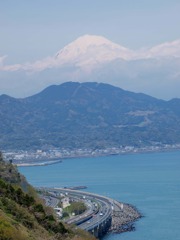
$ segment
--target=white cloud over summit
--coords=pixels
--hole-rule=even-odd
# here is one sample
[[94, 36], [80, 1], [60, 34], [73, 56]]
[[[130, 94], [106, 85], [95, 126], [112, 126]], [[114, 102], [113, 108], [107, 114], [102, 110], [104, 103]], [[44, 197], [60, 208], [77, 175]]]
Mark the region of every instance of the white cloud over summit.
[[153, 47], [147, 51], [147, 55], [144, 56], [148, 58], [167, 57], [178, 57], [179, 59], [180, 55], [180, 40], [175, 40], [177, 41], [168, 42], [161, 44], [157, 46]]

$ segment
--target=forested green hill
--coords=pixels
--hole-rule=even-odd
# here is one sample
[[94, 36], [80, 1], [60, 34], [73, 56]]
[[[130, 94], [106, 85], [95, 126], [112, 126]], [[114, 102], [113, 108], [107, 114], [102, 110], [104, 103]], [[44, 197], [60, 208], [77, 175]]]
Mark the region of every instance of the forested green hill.
[[0, 239], [3, 240], [70, 240], [70, 239], [74, 240], [93, 239], [89, 234], [79, 230], [66, 226], [61, 222], [57, 220], [51, 208], [44, 206], [42, 200], [38, 198], [34, 189], [30, 186], [22, 175], [20, 175], [16, 168], [11, 163], [7, 163], [3, 161], [2, 153], [0, 156]]
[[125, 146], [132, 146], [137, 147], [152, 146], [158, 144], [168, 144], [170, 145], [180, 143], [180, 99], [174, 99], [170, 101], [166, 101], [157, 99], [144, 94], [130, 92], [107, 84], [99, 83], [83, 83], [67, 82], [58, 86], [51, 86], [36, 95], [22, 99], [17, 99], [4, 95], [0, 96], [0, 148], [4, 150], [8, 148], [11, 149], [49, 149], [53, 147], [71, 149], [104, 149]]

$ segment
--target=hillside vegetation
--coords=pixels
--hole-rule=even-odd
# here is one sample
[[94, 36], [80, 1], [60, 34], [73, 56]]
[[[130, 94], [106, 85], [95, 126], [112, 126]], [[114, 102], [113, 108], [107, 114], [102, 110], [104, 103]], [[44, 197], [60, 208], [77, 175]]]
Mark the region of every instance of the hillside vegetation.
[[89, 234], [84, 232], [80, 230], [76, 230], [65, 225], [61, 222], [57, 220], [51, 208], [45, 207], [41, 200], [39, 199], [34, 190], [26, 181], [24, 177], [20, 175], [15, 167], [10, 163], [6, 163], [3, 161], [2, 154], [0, 154], [0, 221], [0, 240], [50, 240], [71, 239], [76, 240], [87, 239], [93, 239]]
[[107, 84], [99, 83], [82, 83], [69, 82], [56, 86], [51, 86], [36, 95], [22, 99], [17, 99], [4, 95], [0, 96], [0, 116], [1, 120], [0, 125], [0, 148], [4, 150], [8, 148], [11, 149], [49, 149], [54, 147], [57, 148], [75, 149], [79, 148], [83, 149], [104, 149], [113, 147], [130, 146], [141, 147], [159, 144], [173, 144], [180, 143], [180, 112], [179, 107], [180, 103], [180, 99], [174, 99], [170, 101], [165, 101], [154, 98], [144, 94], [130, 92]]

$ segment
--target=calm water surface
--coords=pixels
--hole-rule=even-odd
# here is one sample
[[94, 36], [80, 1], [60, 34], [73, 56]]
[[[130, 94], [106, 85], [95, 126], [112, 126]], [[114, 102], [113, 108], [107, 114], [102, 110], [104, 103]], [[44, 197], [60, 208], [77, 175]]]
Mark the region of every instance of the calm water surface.
[[61, 163], [53, 165], [37, 167], [19, 167], [20, 172], [24, 174], [29, 182], [34, 186], [59, 187], [85, 185], [88, 187], [87, 191], [105, 195], [120, 201], [129, 203], [135, 205], [144, 216], [144, 217], [135, 223], [136, 231], [120, 234], [110, 234], [105, 236], [103, 240], [180, 240], [180, 152], [166, 152], [162, 153], [154, 153], [103, 157], [91, 158], [69, 159], [65, 160]]

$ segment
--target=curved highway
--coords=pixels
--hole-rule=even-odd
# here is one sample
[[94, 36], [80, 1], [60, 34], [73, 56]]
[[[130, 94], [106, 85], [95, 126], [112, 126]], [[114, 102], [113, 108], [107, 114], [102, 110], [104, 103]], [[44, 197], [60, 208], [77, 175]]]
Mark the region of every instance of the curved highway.
[[[70, 219], [66, 220], [66, 223], [70, 224], [74, 224], [78, 226], [79, 228], [83, 229], [92, 233], [97, 229], [101, 228], [106, 225], [108, 221], [111, 222], [112, 214], [112, 204], [113, 200], [96, 194], [85, 192], [74, 190], [59, 188], [42, 188], [45, 190], [51, 195], [52, 201], [53, 203], [56, 202], [53, 198], [57, 199], [57, 197], [61, 194], [68, 196], [72, 199], [83, 201], [87, 207], [87, 209], [83, 214], [72, 217]], [[55, 208], [54, 203], [53, 205]]]

